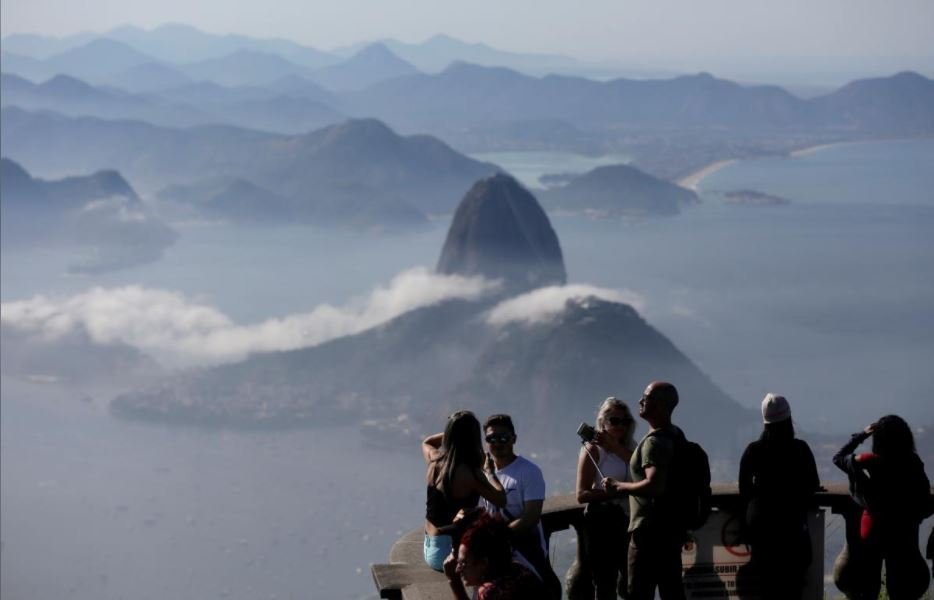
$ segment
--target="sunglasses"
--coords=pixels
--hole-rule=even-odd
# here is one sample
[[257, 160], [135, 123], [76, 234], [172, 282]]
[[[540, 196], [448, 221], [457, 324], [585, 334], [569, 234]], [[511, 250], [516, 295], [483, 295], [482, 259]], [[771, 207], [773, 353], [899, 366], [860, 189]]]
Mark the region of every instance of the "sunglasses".
[[616, 417], [615, 416], [607, 418], [607, 423], [612, 426], [628, 425], [633, 423], [633, 419], [626, 417]]
[[486, 442], [491, 444], [496, 443], [503, 444], [511, 442], [513, 439], [513, 435], [506, 433], [501, 434], [490, 434], [485, 437]]

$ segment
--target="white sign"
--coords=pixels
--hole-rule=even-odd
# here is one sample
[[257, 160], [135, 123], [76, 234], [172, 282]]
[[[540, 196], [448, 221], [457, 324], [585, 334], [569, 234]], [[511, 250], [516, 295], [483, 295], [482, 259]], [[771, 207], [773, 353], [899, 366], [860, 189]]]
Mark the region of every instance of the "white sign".
[[[693, 533], [693, 539], [684, 545], [682, 552], [683, 578], [687, 599], [729, 599], [756, 600], [760, 598], [757, 579], [743, 573], [741, 589], [737, 585], [737, 573], [750, 561], [750, 549], [741, 539], [742, 516], [714, 510], [703, 528]], [[813, 559], [807, 575], [807, 582], [802, 600], [822, 600], [824, 593], [823, 570], [824, 542], [824, 511], [816, 509], [808, 513], [808, 525], [811, 539]]]

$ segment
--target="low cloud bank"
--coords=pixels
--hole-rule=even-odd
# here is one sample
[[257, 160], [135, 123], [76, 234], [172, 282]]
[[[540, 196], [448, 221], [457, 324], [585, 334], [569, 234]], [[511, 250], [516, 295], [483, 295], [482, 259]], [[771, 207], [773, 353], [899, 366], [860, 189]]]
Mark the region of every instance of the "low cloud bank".
[[514, 322], [533, 324], [550, 320], [562, 312], [569, 300], [581, 300], [592, 297], [608, 301], [628, 304], [643, 313], [644, 301], [642, 297], [632, 291], [611, 289], [575, 284], [577, 285], [555, 286], [541, 288], [502, 302], [493, 308], [487, 316], [488, 323], [495, 326], [501, 326]]
[[478, 278], [438, 275], [423, 267], [400, 272], [389, 284], [343, 306], [321, 305], [308, 312], [268, 320], [252, 325], [238, 325], [216, 308], [187, 298], [180, 293], [134, 286], [108, 289], [96, 288], [63, 300], [51, 299], [40, 295], [28, 300], [0, 304], [0, 323], [5, 327], [12, 327], [50, 342], [81, 329], [97, 344], [127, 344], [151, 356], [166, 366], [181, 367], [217, 364], [239, 360], [251, 353], [289, 350], [317, 345], [332, 339], [360, 332], [414, 309], [450, 299], [475, 299], [496, 288], [498, 283]]

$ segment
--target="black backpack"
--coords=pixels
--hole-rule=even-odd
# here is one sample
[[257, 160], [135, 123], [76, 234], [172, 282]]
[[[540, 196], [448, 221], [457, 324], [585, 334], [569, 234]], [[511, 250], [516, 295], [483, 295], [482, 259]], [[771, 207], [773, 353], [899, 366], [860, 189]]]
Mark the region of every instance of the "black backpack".
[[706, 522], [711, 510], [711, 476], [708, 456], [700, 445], [686, 439], [682, 432], [677, 434], [664, 430], [659, 430], [652, 434], [663, 436], [672, 441], [674, 450], [665, 492], [657, 500], [658, 507], [673, 519], [673, 523], [679, 531], [693, 531], [701, 528]]

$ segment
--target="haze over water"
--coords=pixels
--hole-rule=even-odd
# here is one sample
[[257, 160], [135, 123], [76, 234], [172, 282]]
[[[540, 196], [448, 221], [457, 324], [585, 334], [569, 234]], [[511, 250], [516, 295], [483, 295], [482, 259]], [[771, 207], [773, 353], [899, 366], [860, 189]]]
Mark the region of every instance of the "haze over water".
[[[676, 217], [628, 222], [554, 218], [571, 281], [632, 290], [643, 298], [643, 316], [662, 331], [740, 403], [755, 407], [766, 390], [784, 392], [792, 401], [800, 430], [850, 432], [886, 412], [900, 412], [915, 425], [932, 424], [930, 357], [934, 356], [934, 242], [934, 140], [839, 146], [797, 158], [740, 162], [702, 181], [703, 204]], [[81, 402], [85, 389], [4, 381], [0, 423], [3, 597], [118, 598], [358, 598], [374, 596], [367, 565], [385, 560], [399, 532], [420, 525], [423, 508], [423, 470], [417, 448], [369, 449], [355, 428], [250, 434], [148, 426], [114, 420], [104, 411], [104, 396]], [[440, 221], [424, 233], [401, 237], [318, 232], [307, 228], [252, 230], [223, 226], [191, 226], [161, 261], [127, 271], [89, 277], [64, 276], [69, 258], [51, 250], [3, 253], [3, 302], [40, 293], [67, 296], [97, 285], [108, 287], [136, 283], [198, 296], [242, 323], [304, 310], [322, 302], [342, 303], [412, 265], [434, 265], [448, 224]], [[789, 198], [787, 206], [751, 207], [724, 204], [717, 192], [749, 188]], [[551, 492], [570, 490], [577, 446], [570, 423], [567, 439], [551, 450], [567, 454], [566, 468], [545, 471]], [[639, 390], [607, 390], [633, 402]], [[563, 171], [561, 158], [544, 171]]]

